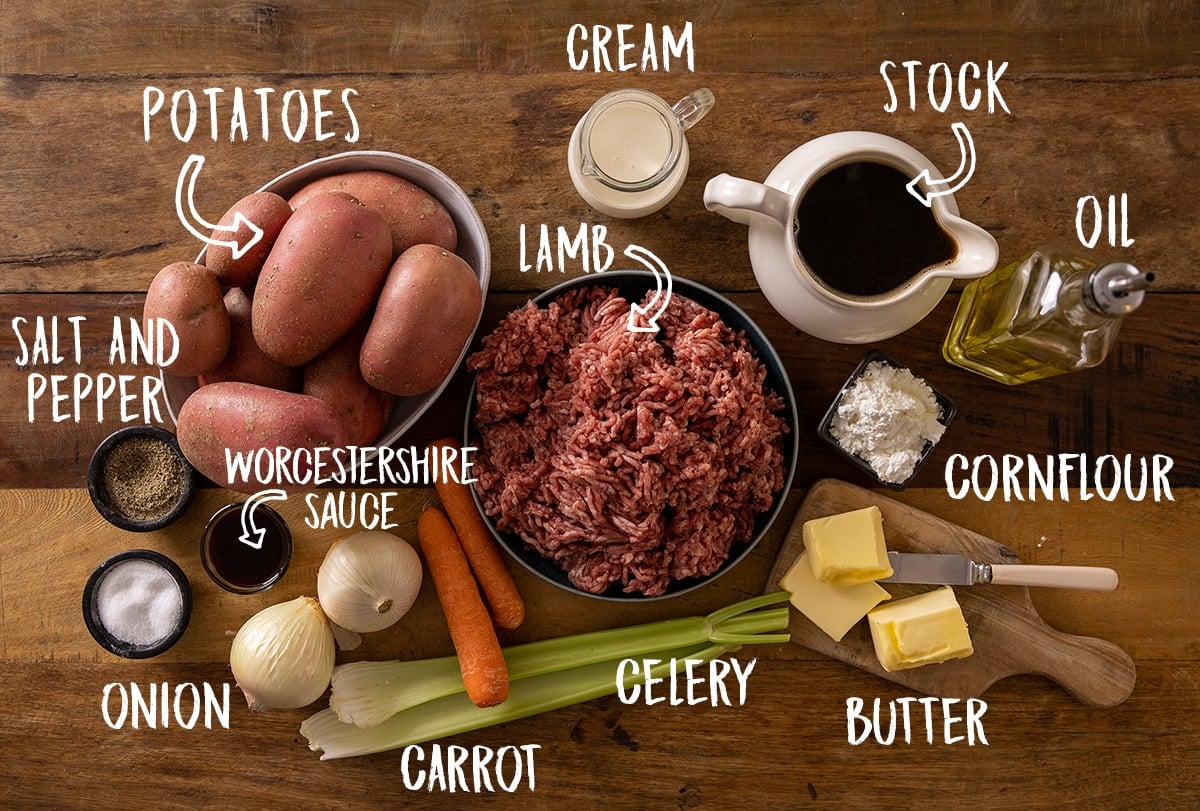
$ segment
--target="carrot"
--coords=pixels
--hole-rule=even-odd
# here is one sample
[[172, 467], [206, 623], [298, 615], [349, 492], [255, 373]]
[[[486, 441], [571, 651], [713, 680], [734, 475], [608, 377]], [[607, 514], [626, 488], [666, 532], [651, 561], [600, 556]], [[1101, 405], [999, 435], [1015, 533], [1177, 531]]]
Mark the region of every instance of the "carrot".
[[[525, 613], [524, 603], [513, 578], [505, 563], [498, 544], [483, 520], [467, 485], [456, 480], [444, 481], [442, 476], [438, 476], [434, 486], [458, 535], [473, 571], [486, 598], [494, 620], [500, 627], [511, 630], [521, 626]], [[462, 453], [461, 445], [455, 439], [443, 439], [432, 443], [440, 460], [447, 449]]]
[[493, 625], [452, 525], [444, 513], [435, 507], [425, 507], [418, 520], [418, 538], [444, 612], [458, 659], [466, 693], [473, 703], [483, 708], [496, 705], [507, 699], [509, 684], [507, 666]]

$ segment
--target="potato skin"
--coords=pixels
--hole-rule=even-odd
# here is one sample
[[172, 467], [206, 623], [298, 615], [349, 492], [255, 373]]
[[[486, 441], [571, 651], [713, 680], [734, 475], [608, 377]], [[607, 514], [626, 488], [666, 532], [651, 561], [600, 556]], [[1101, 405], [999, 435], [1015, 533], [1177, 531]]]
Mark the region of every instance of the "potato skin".
[[267, 356], [288, 366], [304, 364], [333, 345], [370, 312], [387, 272], [391, 254], [391, 236], [381, 215], [345, 193], [316, 195], [291, 214], [261, 270], [253, 295], [252, 321], [254, 338]]
[[475, 327], [482, 308], [483, 297], [478, 277], [462, 258], [436, 245], [418, 245], [404, 252], [390, 270], [360, 353], [360, 368], [364, 378], [371, 387], [402, 396], [420, 394], [434, 389], [453, 369]]
[[164, 319], [170, 322], [177, 335], [179, 346], [175, 360], [162, 368], [169, 373], [183, 377], [196, 376], [212, 370], [223, 360], [229, 347], [230, 326], [219, 282], [209, 268], [189, 262], [174, 262], [159, 270], [148, 289], [143, 310], [143, 324], [148, 332], [151, 319]]
[[228, 290], [223, 298], [230, 323], [230, 338], [229, 349], [223, 361], [211, 371], [199, 376], [199, 382], [201, 386], [220, 381], [234, 381], [252, 383], [286, 391], [298, 392], [301, 386], [302, 368], [283, 365], [265, 355], [254, 339], [251, 320], [252, 300], [246, 290], [236, 287]]
[[240, 382], [218, 382], [201, 387], [186, 399], [178, 412], [176, 429], [180, 447], [185, 456], [196, 469], [215, 483], [238, 492], [253, 493], [267, 487], [278, 487], [289, 490], [305, 489], [282, 479], [270, 482], [250, 481], [230, 481], [226, 464], [226, 448], [235, 453], [252, 454], [265, 447], [273, 454], [277, 448], [297, 449], [323, 447], [341, 447], [347, 444], [340, 417], [329, 404], [318, 398]]
[[304, 367], [303, 393], [324, 400], [332, 406], [342, 420], [348, 442], [353, 445], [370, 446], [381, 435], [389, 417], [393, 402], [393, 395], [371, 388], [362, 377], [359, 366], [359, 355], [368, 324], [364, 321], [353, 331]]
[[438, 200], [419, 186], [388, 172], [372, 170], [365, 170], [327, 176], [313, 181], [294, 194], [289, 200], [295, 209], [315, 195], [331, 191], [342, 191], [350, 194], [380, 213], [388, 224], [393, 238], [393, 259], [416, 244], [434, 244], [453, 252], [456, 248], [458, 239], [456, 226], [450, 214]]
[[[232, 248], [226, 245], [210, 244], [205, 251], [205, 265], [215, 274], [222, 285], [229, 287], [245, 287], [253, 283], [285, 223], [292, 214], [292, 207], [282, 196], [269, 192], [259, 192], [244, 197], [233, 205], [217, 223], [222, 226], [232, 225], [235, 214], [240, 212], [251, 222], [263, 231], [262, 237], [247, 251], [237, 259], [233, 258]], [[242, 225], [236, 233], [226, 230], [216, 229], [211, 236], [215, 239], [228, 241], [236, 238], [241, 245], [251, 237], [250, 229]]]

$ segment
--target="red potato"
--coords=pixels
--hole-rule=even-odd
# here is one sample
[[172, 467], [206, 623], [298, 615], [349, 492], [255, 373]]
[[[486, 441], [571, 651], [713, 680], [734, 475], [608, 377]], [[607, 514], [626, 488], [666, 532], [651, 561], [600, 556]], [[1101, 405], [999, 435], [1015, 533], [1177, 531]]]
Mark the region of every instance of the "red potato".
[[[205, 264], [217, 277], [222, 284], [228, 287], [245, 287], [253, 283], [285, 223], [292, 215], [292, 208], [284, 198], [271, 192], [260, 192], [246, 196], [233, 205], [219, 220], [220, 227], [233, 225], [235, 214], [240, 213], [253, 224], [262, 230], [262, 236], [244, 253], [235, 260], [231, 246], [210, 243], [205, 253]], [[222, 229], [213, 230], [212, 239], [224, 241], [236, 240], [239, 245], [244, 245], [252, 236], [251, 229], [243, 224], [236, 232]]]
[[457, 230], [452, 217], [443, 205], [425, 190], [409, 181], [384, 171], [365, 170], [327, 176], [311, 182], [293, 195], [289, 200], [295, 209], [316, 195], [332, 191], [340, 191], [350, 194], [381, 214], [389, 226], [393, 240], [393, 257], [397, 257], [407, 249], [418, 244], [434, 244], [454, 252], [457, 246]]
[[302, 455], [299, 463], [264, 466], [276, 474], [270, 481], [261, 481], [252, 474], [248, 480], [236, 474], [231, 480], [226, 461], [226, 453], [252, 455], [264, 451], [277, 460], [280, 449], [293, 455], [299, 450], [323, 447], [344, 447], [347, 443], [341, 419], [331, 406], [319, 398], [238, 382], [218, 382], [200, 388], [185, 400], [179, 411], [176, 428], [181, 450], [190, 463], [206, 477], [223, 487], [242, 493], [252, 493], [275, 486], [292, 492], [312, 485], [303, 481], [311, 469]]
[[324, 400], [332, 406], [341, 418], [350, 444], [368, 446], [381, 436], [390, 414], [393, 400], [392, 395], [370, 387], [362, 377], [359, 367], [359, 355], [367, 324], [365, 322], [304, 367], [303, 393]]
[[228, 353], [223, 361], [211, 371], [199, 377], [200, 386], [223, 381], [247, 382], [286, 391], [300, 392], [303, 373], [302, 368], [286, 366], [273, 360], [264, 354], [254, 339], [251, 320], [252, 299], [244, 289], [236, 287], [228, 290], [223, 298], [230, 323], [230, 340]]
[[483, 296], [478, 277], [470, 266], [457, 255], [435, 245], [417, 245], [404, 252], [393, 264], [383, 288], [360, 353], [360, 368], [364, 378], [371, 387], [402, 396], [421, 394], [435, 388], [451, 373], [474, 329], [482, 308]]
[[332, 346], [371, 311], [387, 272], [391, 254], [391, 236], [382, 216], [345, 193], [332, 193], [315, 196], [295, 211], [284, 226], [261, 271], [253, 296], [252, 321], [254, 338], [268, 357], [289, 366], [305, 364]]
[[143, 326], [149, 334], [151, 320], [160, 319], [170, 322], [178, 340], [178, 350], [173, 361], [162, 368], [169, 373], [183, 377], [201, 375], [214, 369], [224, 358], [228, 350], [230, 338], [230, 323], [222, 298], [221, 286], [213, 273], [206, 267], [188, 262], [175, 262], [164, 267], [157, 273], [147, 292], [143, 312]]

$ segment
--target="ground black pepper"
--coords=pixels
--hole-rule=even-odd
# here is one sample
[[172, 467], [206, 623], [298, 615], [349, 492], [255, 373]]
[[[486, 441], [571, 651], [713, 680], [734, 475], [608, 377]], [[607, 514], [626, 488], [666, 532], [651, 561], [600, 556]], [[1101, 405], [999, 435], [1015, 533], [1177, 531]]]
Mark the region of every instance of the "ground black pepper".
[[184, 470], [182, 462], [172, 447], [159, 439], [137, 435], [117, 445], [109, 453], [103, 464], [103, 480], [108, 499], [115, 509], [136, 520], [149, 521], [164, 516], [178, 502], [184, 487]]

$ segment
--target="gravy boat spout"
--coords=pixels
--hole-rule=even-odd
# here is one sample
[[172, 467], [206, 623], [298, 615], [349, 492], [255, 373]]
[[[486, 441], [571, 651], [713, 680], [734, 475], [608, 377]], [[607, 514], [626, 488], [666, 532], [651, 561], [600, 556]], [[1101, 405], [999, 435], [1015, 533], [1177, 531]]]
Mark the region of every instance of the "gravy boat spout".
[[927, 269], [925, 273], [926, 278], [934, 277], [969, 280], [984, 276], [996, 267], [999, 257], [999, 249], [996, 240], [983, 228], [945, 209], [938, 210], [935, 202], [935, 217], [944, 230], [949, 234], [958, 246], [954, 259], [944, 264]]

